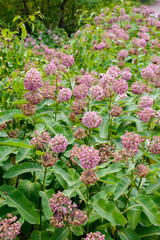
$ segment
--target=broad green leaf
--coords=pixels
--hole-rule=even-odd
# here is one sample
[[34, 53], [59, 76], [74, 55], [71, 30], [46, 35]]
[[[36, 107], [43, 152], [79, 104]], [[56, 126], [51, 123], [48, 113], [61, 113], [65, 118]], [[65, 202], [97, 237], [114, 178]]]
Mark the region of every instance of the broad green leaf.
[[114, 200], [116, 200], [123, 194], [124, 194], [125, 191], [128, 187], [130, 183], [131, 182], [129, 178], [125, 177], [123, 177], [118, 184], [116, 189], [114, 193]]
[[4, 178], [12, 178], [21, 174], [31, 172], [43, 171], [40, 165], [36, 163], [31, 162], [28, 162], [24, 163], [14, 166], [10, 168], [9, 169], [6, 173], [5, 171]]
[[30, 240], [49, 240], [50, 238], [49, 232], [45, 231], [41, 231], [35, 230], [31, 233]]
[[102, 123], [99, 128], [100, 134], [99, 134], [101, 138], [106, 138], [108, 135], [108, 128], [110, 123], [111, 123], [107, 116], [104, 118], [102, 118]]
[[42, 203], [44, 214], [45, 215], [47, 219], [51, 219], [50, 218], [53, 214], [51, 209], [49, 205], [50, 203], [49, 202], [49, 198], [48, 198], [46, 193], [42, 191], [40, 191], [39, 194], [42, 198]]
[[150, 236], [153, 237], [155, 235], [160, 236], [160, 227], [156, 226], [153, 226], [153, 225], [149, 227], [144, 228], [146, 227], [142, 227], [136, 230], [136, 232], [141, 238], [145, 238]]
[[17, 209], [20, 214], [25, 220], [31, 224], [39, 224], [40, 220], [39, 215], [36, 211], [34, 207], [22, 193], [11, 186], [4, 185], [0, 187], [0, 190], [1, 194], [5, 199], [9, 207], [12, 207], [17, 208]]
[[15, 151], [16, 148], [14, 147], [9, 147], [11, 146], [5, 147], [7, 146], [1, 146], [0, 149], [0, 162], [4, 160], [3, 159], [11, 153]]
[[56, 135], [57, 134], [62, 134], [66, 136], [66, 133], [64, 128], [63, 128], [56, 122], [55, 121], [53, 118], [49, 117], [43, 117], [42, 120], [46, 125], [50, 131]]
[[110, 222], [116, 225], [124, 225], [128, 222], [127, 221], [123, 215], [119, 212], [117, 210], [116, 206], [112, 204], [108, 203], [103, 199], [99, 199], [96, 203], [93, 203], [93, 206], [97, 213], [102, 217], [106, 219]]
[[137, 207], [130, 209], [127, 211], [127, 215], [129, 227], [133, 230], [136, 228], [140, 220], [141, 215], [141, 211], [142, 211], [141, 207]]
[[28, 148], [34, 148], [34, 146], [29, 144], [27, 144], [22, 140], [17, 139], [13, 138], [0, 138], [0, 145], [10, 146], [14, 146]]
[[69, 229], [67, 228], [56, 228], [55, 231], [50, 239], [51, 240], [67, 240], [67, 238], [69, 234]]
[[74, 235], [78, 236], [82, 236], [83, 234], [83, 232], [81, 228], [74, 225], [73, 224], [70, 228], [70, 229], [73, 233]]
[[124, 164], [120, 162], [118, 163], [114, 163], [105, 169], [102, 169], [97, 172], [97, 176], [100, 178], [105, 176], [106, 175], [111, 173], [118, 172], [122, 169], [122, 167]]
[[73, 180], [71, 176], [66, 172], [64, 170], [57, 167], [54, 167], [52, 168], [55, 173], [61, 175], [61, 176], [68, 184], [70, 186], [74, 185], [78, 180], [74, 181]]
[[157, 179], [157, 182], [153, 184], [151, 184], [144, 190], [148, 193], [146, 194], [150, 194], [153, 193], [151, 192], [160, 188], [160, 179]]
[[144, 212], [147, 216], [151, 222], [152, 223], [157, 226], [160, 226], [160, 211], [159, 213], [158, 209], [154, 203], [149, 196], [145, 195], [141, 195], [139, 196], [134, 200], [142, 206]]
[[138, 234], [131, 229], [127, 228], [122, 228], [122, 229], [118, 231], [118, 234], [121, 240], [140, 240], [140, 237], [137, 235]]
[[8, 207], [8, 205], [3, 205], [5, 206], [0, 207], [0, 218], [2, 218], [2, 219], [7, 217], [8, 212], [9, 213], [13, 213], [11, 214], [16, 215], [18, 213], [17, 209], [12, 207]]

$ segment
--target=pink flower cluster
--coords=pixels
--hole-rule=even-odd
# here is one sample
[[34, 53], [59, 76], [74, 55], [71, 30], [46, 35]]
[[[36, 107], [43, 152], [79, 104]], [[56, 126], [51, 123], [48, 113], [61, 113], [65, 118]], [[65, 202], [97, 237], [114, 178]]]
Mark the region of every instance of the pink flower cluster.
[[118, 94], [123, 94], [127, 92], [128, 88], [128, 83], [124, 80], [121, 78], [117, 79], [119, 80], [115, 80], [115, 82], [113, 84], [113, 91]]
[[78, 157], [83, 168], [90, 169], [91, 169], [97, 166], [101, 159], [101, 157], [99, 155], [99, 151], [94, 149], [94, 147], [90, 147], [88, 146], [82, 145], [81, 152], [80, 152]]
[[121, 70], [117, 67], [113, 65], [109, 67], [106, 73], [108, 75], [112, 76], [113, 78], [117, 78], [120, 74], [121, 76]]
[[136, 168], [135, 169], [135, 173], [141, 178], [143, 178], [147, 176], [149, 171], [150, 171], [149, 167], [142, 164], [138, 164]]
[[7, 218], [3, 219], [3, 221], [0, 217], [0, 239], [3, 240], [8, 240], [15, 239], [20, 233], [20, 228], [21, 230], [20, 224], [17, 220], [17, 216], [13, 217], [12, 214], [7, 214]]
[[85, 74], [81, 77], [79, 81], [80, 81], [81, 84], [85, 84], [87, 87], [91, 87], [96, 81], [95, 77], [91, 74], [87, 73]]
[[41, 75], [35, 68], [31, 68], [27, 73], [25, 78], [24, 81], [24, 85], [26, 88], [27, 89], [30, 91], [35, 91], [41, 87], [41, 82], [42, 80]]
[[44, 98], [47, 99], [54, 99], [55, 97], [56, 86], [52, 86], [49, 81], [48, 79], [47, 81], [43, 83], [41, 90], [41, 92]]
[[87, 237], [83, 239], [86, 240], [105, 240], [105, 235], [103, 235], [98, 231], [94, 233], [92, 233], [92, 232], [87, 234]]
[[142, 108], [143, 109], [147, 107], [152, 107], [153, 103], [153, 99], [149, 96], [144, 96], [140, 98], [140, 100], [138, 104], [139, 108]]
[[153, 154], [160, 154], [160, 137], [156, 136], [154, 136], [153, 139], [148, 146], [149, 151]]
[[127, 56], [128, 58], [128, 51], [126, 50], [121, 50], [118, 54], [118, 59], [121, 60], [126, 58]]
[[128, 132], [128, 131], [124, 134], [125, 135], [121, 137], [123, 146], [126, 148], [131, 155], [134, 155], [138, 153], [138, 150], [141, 143], [141, 139], [140, 135], [136, 134], [134, 133], [136, 132]]
[[134, 82], [131, 86], [131, 92], [137, 95], [139, 95], [145, 92], [146, 86], [146, 85], [141, 82], [135, 81], [137, 82]]
[[83, 99], [87, 97], [88, 91], [89, 91], [87, 86], [85, 85], [87, 84], [79, 84], [81, 85], [76, 85], [73, 91], [73, 93], [75, 97], [75, 98], [79, 99]]
[[94, 85], [96, 86], [92, 86], [89, 90], [91, 94], [91, 98], [96, 100], [97, 101], [101, 101], [103, 98], [104, 97], [103, 88], [98, 85]]
[[155, 110], [151, 108], [147, 107], [137, 113], [139, 115], [139, 119], [145, 123], [148, 122], [151, 118], [152, 117], [156, 116], [155, 115]]
[[99, 116], [98, 115], [95, 111], [88, 111], [90, 112], [86, 112], [82, 118], [82, 124], [89, 128], [96, 128], [101, 125], [102, 121], [102, 118]]
[[123, 71], [121, 77], [122, 79], [127, 81], [131, 79], [132, 75], [132, 73], [128, 71]]
[[94, 45], [93, 49], [96, 50], [101, 50], [105, 48], [106, 47], [106, 43], [104, 42], [100, 42], [102, 43], [96, 44]]
[[66, 102], [70, 100], [72, 96], [72, 91], [68, 88], [63, 88], [59, 90], [58, 98], [60, 101], [61, 102]]
[[47, 66], [46, 64], [45, 71], [47, 75], [49, 75], [53, 74], [54, 76], [57, 72], [57, 67], [53, 61], [51, 61]]
[[50, 142], [49, 140], [49, 145], [52, 150], [54, 153], [58, 153], [62, 152], [66, 149], [68, 145], [68, 141], [67, 140], [62, 134], [60, 135], [57, 134], [54, 138], [51, 138]]
[[43, 148], [46, 148], [48, 143], [49, 143], [50, 139], [49, 133], [48, 133], [44, 130], [40, 135], [37, 129], [35, 132], [35, 136], [32, 135], [33, 138], [32, 138], [30, 142], [31, 142], [31, 145], [35, 145], [37, 149], [39, 149], [43, 150]]
[[74, 59], [72, 55], [68, 55], [64, 54], [62, 57], [62, 64], [67, 67], [71, 67], [74, 63]]
[[38, 91], [30, 91], [24, 94], [24, 98], [32, 104], [35, 105], [40, 103], [43, 99], [43, 98], [42, 94]]

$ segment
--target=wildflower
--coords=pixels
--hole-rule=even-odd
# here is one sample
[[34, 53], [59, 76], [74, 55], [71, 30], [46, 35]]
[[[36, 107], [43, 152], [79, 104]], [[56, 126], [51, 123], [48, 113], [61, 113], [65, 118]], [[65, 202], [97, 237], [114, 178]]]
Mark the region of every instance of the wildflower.
[[76, 100], [72, 102], [71, 110], [75, 113], [73, 114], [79, 115], [77, 114], [82, 114], [86, 108], [87, 106], [87, 102], [84, 100], [80, 99], [76, 99]]
[[88, 73], [84, 74], [80, 79], [80, 83], [82, 84], [85, 84], [88, 88], [91, 87], [95, 82], [96, 84], [96, 80], [94, 76]]
[[37, 149], [42, 149], [43, 151], [43, 148], [46, 148], [48, 143], [49, 143], [50, 139], [49, 132], [48, 134], [45, 130], [40, 134], [37, 129], [35, 132], [35, 136], [32, 135], [32, 138], [30, 142], [31, 142], [31, 145], [35, 145]]
[[155, 73], [154, 72], [150, 66], [147, 67], [142, 69], [141, 71], [141, 75], [144, 79], [151, 80], [155, 77]]
[[67, 67], [71, 67], [74, 63], [74, 59], [72, 55], [68, 55], [64, 54], [62, 57], [62, 64]]
[[3, 221], [0, 217], [0, 239], [3, 240], [8, 240], [15, 239], [20, 233], [20, 228], [21, 230], [20, 224], [17, 220], [17, 216], [13, 217], [12, 214], [7, 214], [7, 218], [3, 219]]
[[118, 54], [118, 59], [121, 60], [126, 58], [127, 56], [128, 58], [128, 51], [126, 50], [121, 50]]
[[24, 85], [26, 88], [27, 89], [30, 91], [36, 91], [37, 89], [41, 87], [41, 82], [42, 80], [41, 75], [35, 68], [31, 68], [27, 73], [25, 78], [24, 81]]
[[7, 126], [7, 124], [6, 123], [2, 123], [1, 125], [0, 123], [0, 130], [2, 130], [6, 128]]
[[140, 98], [140, 100], [138, 104], [139, 106], [139, 108], [143, 108], [143, 109], [147, 107], [151, 107], [153, 104], [153, 99], [149, 96], [142, 96], [144, 97]]
[[126, 93], [126, 92], [128, 89], [128, 85], [126, 81], [121, 78], [120, 78], [114, 82], [113, 85], [113, 91], [118, 94], [122, 94]]
[[105, 235], [103, 235], [98, 231], [94, 233], [92, 233], [92, 232], [87, 234], [87, 237], [83, 239], [86, 240], [105, 240]]
[[53, 154], [49, 152], [47, 152], [42, 156], [41, 161], [41, 162], [45, 168], [46, 167], [54, 166], [54, 165], [58, 159], [58, 157], [57, 156], [53, 156]]
[[51, 74], [55, 75], [57, 71], [57, 67], [54, 63], [52, 60], [47, 66], [46, 64], [45, 71], [47, 75], [51, 75]]
[[142, 164], [138, 164], [136, 168], [135, 167], [135, 171], [136, 175], [137, 175], [141, 178], [143, 178], [147, 176], [149, 171], [150, 171], [149, 167]]
[[156, 116], [155, 115], [155, 110], [148, 107], [145, 108], [137, 113], [139, 115], [139, 119], [145, 123], [149, 121], [151, 118], [152, 117]]
[[97, 175], [93, 169], [86, 169], [88, 170], [84, 170], [81, 174], [80, 180], [86, 184], [90, 184], [91, 185], [95, 183], [95, 182], [99, 180], [98, 179]]
[[91, 98], [97, 100], [97, 101], [101, 101], [103, 99], [104, 95], [102, 87], [98, 86], [100, 85], [94, 85], [96, 86], [92, 86], [89, 90], [91, 94]]
[[35, 114], [36, 111], [35, 106], [35, 105], [29, 103], [25, 103], [27, 104], [23, 104], [21, 107], [21, 110], [24, 115], [27, 116], [33, 116], [31, 115]]
[[77, 163], [75, 161], [75, 157], [79, 158], [79, 155], [82, 149], [78, 147], [78, 146], [76, 143], [75, 145], [70, 152], [70, 158], [73, 164], [77, 165]]
[[160, 154], [160, 137], [156, 136], [154, 136], [153, 139], [148, 146], [149, 151], [153, 154]]
[[60, 102], [66, 102], [70, 100], [72, 95], [72, 91], [68, 88], [63, 88], [59, 90], [58, 99], [59, 97]]
[[116, 78], [121, 74], [121, 70], [117, 67], [113, 65], [110, 67], [109, 67], [106, 73], [108, 75], [113, 76], [111, 77]]
[[57, 134], [54, 138], [52, 138], [49, 142], [50, 147], [54, 153], [58, 153], [62, 152], [66, 149], [68, 145], [68, 141], [67, 140], [62, 134], [60, 135]]
[[79, 157], [80, 162], [83, 168], [90, 169], [95, 168], [93, 167], [97, 166], [101, 159], [101, 157], [99, 155], [99, 151], [94, 149], [94, 147], [90, 147], [88, 146], [82, 145], [81, 151], [78, 157]]
[[135, 94], [139, 95], [145, 92], [146, 87], [145, 84], [144, 84], [141, 82], [135, 81], [137, 82], [134, 82], [131, 86], [131, 92]]
[[122, 79], [127, 81], [131, 79], [132, 75], [133, 74], [128, 71], [123, 71], [121, 77]]
[[45, 99], [54, 99], [55, 98], [55, 94], [56, 86], [52, 86], [49, 81], [48, 79], [47, 81], [43, 83], [41, 90], [41, 93]]
[[75, 97], [75, 98], [79, 99], [83, 99], [87, 97], [88, 91], [88, 87], [84, 84], [79, 84], [81, 85], [76, 85], [73, 91], [73, 93]]
[[86, 112], [82, 118], [82, 124], [89, 128], [96, 128], [101, 125], [102, 121], [102, 118], [100, 116], [99, 117], [95, 111], [88, 111], [90, 112]]
[[25, 95], [24, 93], [24, 98], [32, 104], [35, 105], [40, 103], [43, 99], [43, 97], [39, 91], [31, 91], [27, 92]]
[[116, 105], [115, 104], [111, 110], [109, 110], [109, 114], [114, 117], [120, 116], [123, 111], [124, 110], [120, 107]]
[[125, 135], [121, 137], [123, 146], [127, 149], [130, 154], [134, 155], [138, 153], [138, 150], [141, 143], [141, 137], [137, 134], [134, 133], [136, 132], [128, 132], [128, 131], [124, 134]]
[[77, 139], [84, 139], [82, 138], [86, 137], [86, 130], [81, 128], [76, 128], [76, 130], [73, 134], [73, 136]]

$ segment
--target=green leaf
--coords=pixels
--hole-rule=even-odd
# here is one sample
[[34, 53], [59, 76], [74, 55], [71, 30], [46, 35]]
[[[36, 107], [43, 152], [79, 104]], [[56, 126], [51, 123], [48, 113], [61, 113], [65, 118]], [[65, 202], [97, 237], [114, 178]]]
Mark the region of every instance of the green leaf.
[[24, 173], [31, 172], [43, 171], [40, 165], [36, 163], [30, 162], [26, 162], [28, 163], [23, 163], [19, 165], [14, 166], [10, 168], [9, 169], [4, 175], [4, 178], [12, 178], [19, 175]]
[[74, 225], [73, 224], [70, 228], [71, 232], [72, 231], [74, 235], [79, 236], [83, 235], [83, 232], [81, 228]]
[[19, 19], [20, 19], [22, 18], [18, 15], [13, 18], [13, 22], [14, 22]]
[[106, 219], [110, 222], [116, 225], [124, 225], [128, 222], [127, 221], [123, 215], [117, 211], [117, 207], [116, 209], [115, 205], [108, 203], [103, 199], [99, 199], [96, 203], [93, 203], [93, 206], [96, 211], [101, 217]]
[[50, 131], [56, 135], [57, 134], [62, 134], [66, 136], [66, 133], [64, 128], [63, 128], [56, 122], [55, 121], [53, 118], [49, 117], [43, 117], [42, 120], [46, 125]]
[[122, 167], [124, 164], [120, 162], [116, 163], [114, 163], [108, 167], [104, 169], [99, 170], [97, 173], [98, 178], [104, 177], [105, 175], [110, 174], [115, 172], [119, 172], [122, 168]]
[[61, 175], [61, 176], [68, 184], [70, 186], [74, 185], [78, 180], [76, 181], [74, 181], [70, 175], [65, 171], [63, 169], [56, 167], [51, 168], [53, 169], [55, 173]]
[[25, 143], [25, 141], [13, 138], [0, 138], [0, 145], [10, 146], [14, 146], [28, 148], [34, 148], [34, 146], [29, 144]]
[[50, 203], [49, 204], [49, 199], [46, 193], [42, 191], [40, 191], [39, 194], [42, 198], [42, 203], [44, 214], [45, 215], [47, 219], [51, 219], [50, 218], [53, 214], [51, 209], [49, 205]]
[[0, 162], [4, 160], [3, 159], [11, 153], [15, 151], [13, 150], [17, 149], [15, 147], [11, 147], [7, 146], [9, 147], [3, 146], [1, 146], [0, 149]]
[[31, 233], [30, 240], [49, 240], [50, 238], [49, 232], [45, 231], [41, 231], [35, 230]]
[[16, 156], [16, 161], [15, 159], [16, 163], [17, 163], [21, 162], [24, 158], [25, 159], [30, 152], [31, 151], [33, 150], [29, 148], [20, 148], [20, 149]]
[[142, 211], [141, 207], [137, 207], [139, 206], [135, 207], [131, 209], [130, 208], [127, 212], [127, 215], [129, 227], [133, 230], [136, 228], [140, 220], [141, 215], [141, 211]]
[[146, 227], [143, 227], [139, 229], [136, 230], [136, 233], [142, 238], [149, 237], [149, 236], [153, 237], [155, 235], [160, 236], [160, 227], [154, 226], [153, 225], [149, 227], [144, 228]]
[[0, 187], [0, 190], [1, 194], [5, 199], [9, 207], [12, 207], [17, 208], [18, 211], [25, 220], [31, 224], [39, 224], [40, 220], [39, 215], [36, 211], [34, 207], [28, 200], [20, 191], [15, 189], [14, 187], [6, 185], [4, 185]]
[[100, 134], [99, 134], [101, 138], [106, 138], [108, 135], [108, 127], [110, 123], [110, 120], [108, 120], [107, 116], [104, 118], [102, 118], [102, 123], [99, 128]]
[[156, 190], [160, 188], [160, 179], [157, 179], [157, 182], [153, 184], [151, 184], [144, 190], [148, 193], [146, 194], [150, 194], [155, 190]]
[[118, 184], [116, 189], [114, 193], [114, 200], [117, 200], [125, 191], [128, 187], [130, 183], [131, 182], [129, 178], [125, 177], [123, 177]]
[[159, 213], [158, 209], [154, 203], [149, 196], [143, 195], [138, 196], [135, 200], [137, 202], [142, 206], [144, 212], [147, 216], [148, 218], [151, 222], [152, 223], [157, 226], [160, 226], [160, 211]]
[[69, 229], [67, 228], [56, 228], [55, 231], [52, 236], [50, 240], [67, 240], [67, 238], [69, 234]]
[[22, 38], [25, 38], [27, 35], [27, 31], [25, 26], [24, 23], [21, 22], [19, 25], [22, 31]]
[[140, 237], [136, 234], [137, 233], [132, 230], [133, 229], [126, 228], [122, 228], [119, 232], [118, 230], [118, 234], [121, 239], [122, 240], [140, 240]]

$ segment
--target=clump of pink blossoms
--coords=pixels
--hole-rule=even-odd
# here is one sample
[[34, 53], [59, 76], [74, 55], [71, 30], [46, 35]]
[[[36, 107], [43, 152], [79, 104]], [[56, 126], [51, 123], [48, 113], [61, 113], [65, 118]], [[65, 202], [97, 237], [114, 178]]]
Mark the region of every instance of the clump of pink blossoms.
[[24, 96], [28, 102], [29, 101], [31, 104], [35, 105], [40, 103], [43, 99], [43, 98], [42, 94], [38, 91], [30, 91], [25, 94], [24, 95]]
[[73, 93], [75, 97], [75, 98], [79, 99], [83, 99], [87, 97], [88, 91], [88, 87], [84, 84], [79, 84], [81, 85], [76, 85], [73, 91]]
[[134, 82], [131, 86], [131, 92], [137, 95], [139, 95], [145, 92], [146, 86], [146, 85], [141, 82], [135, 81], [137, 82]]
[[31, 68], [27, 73], [25, 78], [24, 81], [24, 85], [26, 88], [27, 89], [30, 91], [35, 91], [41, 87], [41, 82], [42, 80], [41, 75], [35, 68]]
[[71, 67], [74, 63], [74, 59], [72, 55], [68, 55], [64, 54], [62, 57], [62, 64], [67, 67]]
[[45, 71], [47, 75], [55, 74], [53, 75], [55, 75], [57, 71], [57, 67], [53, 61], [51, 61], [47, 66], [46, 64]]
[[128, 57], [128, 51], [126, 50], [121, 50], [118, 54], [118, 59], [121, 60], [127, 57]]
[[87, 234], [87, 237], [83, 239], [86, 240], [105, 240], [105, 235], [103, 235], [98, 231], [94, 233], [92, 233], [92, 232]]
[[149, 151], [153, 154], [160, 154], [160, 137], [156, 136], [154, 136], [153, 139], [148, 146]]
[[147, 176], [149, 171], [150, 171], [149, 167], [142, 164], [138, 164], [136, 168], [135, 169], [135, 173], [141, 178], [143, 178]]
[[88, 111], [90, 112], [86, 112], [82, 118], [82, 124], [89, 128], [96, 128], [101, 125], [102, 121], [102, 118], [99, 116], [98, 115], [95, 111]]
[[132, 75], [133, 74], [128, 71], [123, 71], [121, 77], [122, 79], [127, 81], [131, 79]]
[[15, 239], [20, 233], [20, 228], [21, 230], [20, 224], [17, 220], [17, 216], [13, 217], [12, 214], [7, 214], [7, 218], [3, 219], [3, 221], [0, 217], [0, 239], [3, 240], [8, 240]]
[[89, 90], [91, 94], [91, 98], [97, 100], [97, 101], [101, 101], [103, 98], [104, 97], [103, 88], [98, 85], [94, 85], [96, 86], [92, 86]]
[[36, 145], [37, 150], [38, 149], [42, 149], [43, 151], [43, 148], [46, 148], [48, 143], [49, 143], [50, 139], [49, 132], [48, 134], [45, 130], [40, 134], [37, 129], [35, 132], [35, 136], [32, 135], [33, 138], [32, 138], [30, 142], [31, 142], [31, 145]]
[[144, 97], [140, 98], [140, 102], [138, 103], [139, 107], [139, 108], [143, 108], [143, 109], [147, 107], [151, 107], [153, 104], [153, 99], [149, 96], [142, 96]]
[[134, 133], [136, 132], [128, 132], [128, 131], [124, 134], [125, 135], [121, 137], [123, 146], [127, 149], [130, 154], [134, 155], [138, 153], [138, 150], [141, 143], [141, 139], [140, 135], [136, 134]]
[[68, 88], [63, 88], [59, 90], [58, 99], [59, 97], [60, 102], [66, 102], [70, 100], [72, 95], [72, 91]]
[[151, 118], [152, 117], [156, 116], [155, 115], [155, 110], [151, 108], [147, 107], [137, 113], [139, 115], [139, 119], [145, 123], [148, 122]]
[[57, 134], [56, 136], [49, 141], [49, 145], [52, 150], [54, 153], [58, 153], [62, 152], [66, 149], [68, 145], [68, 141], [67, 140], [62, 134], [60, 135]]
[[78, 157], [83, 168], [90, 169], [91, 169], [97, 166], [101, 159], [101, 157], [99, 155], [99, 151], [94, 149], [94, 147], [90, 147], [88, 146], [82, 145], [81, 151], [78, 156]]
[[128, 85], [126, 81], [121, 78], [117, 79], [119, 80], [115, 80], [115, 82], [113, 84], [113, 91], [118, 94], [122, 94], [126, 93], [128, 89]]

